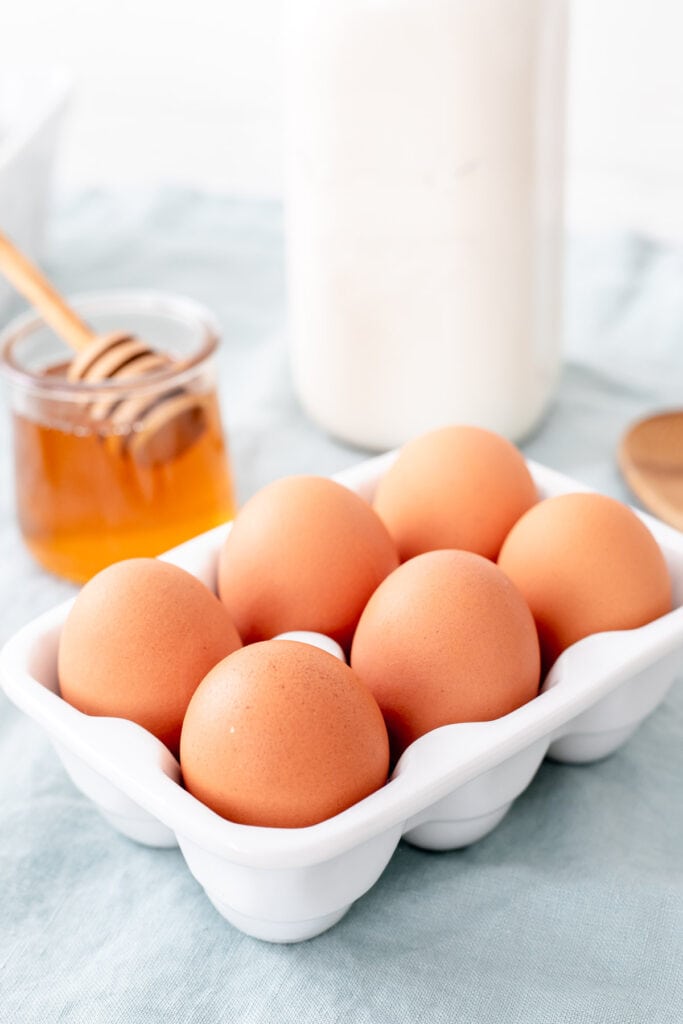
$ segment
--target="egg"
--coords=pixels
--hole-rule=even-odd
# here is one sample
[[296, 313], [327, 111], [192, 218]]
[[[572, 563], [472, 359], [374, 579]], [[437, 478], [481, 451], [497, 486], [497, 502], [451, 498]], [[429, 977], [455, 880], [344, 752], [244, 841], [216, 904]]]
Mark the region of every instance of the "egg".
[[532, 615], [521, 594], [495, 564], [480, 555], [461, 551], [447, 550], [425, 553], [406, 562], [380, 585], [363, 612], [353, 641], [350, 665], [375, 696], [387, 723], [394, 759], [417, 738], [437, 727], [452, 723], [484, 721], [500, 717], [532, 699], [538, 693], [540, 672], [539, 644]]
[[65, 621], [59, 644], [58, 671], [61, 696], [85, 714], [128, 718], [152, 732], [176, 755], [184, 713], [198, 683], [216, 663], [241, 646], [240, 638], [226, 608], [200, 581], [182, 569], [157, 559], [138, 558], [115, 563], [97, 574], [81, 590]]
[[240, 824], [288, 828], [309, 826], [337, 814], [381, 787], [387, 779], [389, 760], [387, 731], [377, 703], [349, 666], [331, 654], [302, 642], [276, 639], [257, 643], [234, 653], [212, 669], [196, 691], [187, 710], [181, 738], [180, 758], [184, 783], [189, 792], [221, 816]]
[[431, 550], [452, 548], [471, 551], [495, 560], [506, 535], [519, 517], [537, 501], [536, 487], [522, 455], [509, 441], [487, 430], [472, 426], [454, 425], [425, 434], [405, 445], [394, 464], [381, 479], [374, 500], [374, 508], [387, 527], [396, 544], [402, 561]]
[[501, 550], [498, 564], [525, 596], [537, 623], [545, 668], [549, 667], [567, 646], [592, 633], [638, 627], [670, 611], [672, 606], [671, 581], [663, 555], [650, 531], [631, 509], [615, 499], [595, 493], [572, 493], [545, 499], [526, 513], [512, 529]]
[[344, 646], [348, 644], [364, 606], [374, 589], [398, 564], [398, 555], [388, 532], [370, 505], [352, 491], [329, 479], [312, 476], [291, 476], [277, 481], [262, 489], [243, 506], [219, 555], [218, 591], [246, 644], [270, 638], [284, 632], [307, 630], [327, 634]]

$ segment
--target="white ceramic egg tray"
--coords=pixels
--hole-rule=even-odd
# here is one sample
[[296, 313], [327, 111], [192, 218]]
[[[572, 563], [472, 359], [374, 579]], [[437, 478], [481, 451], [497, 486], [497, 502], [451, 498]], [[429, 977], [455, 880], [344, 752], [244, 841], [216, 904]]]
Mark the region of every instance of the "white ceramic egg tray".
[[[637, 630], [596, 634], [572, 646], [557, 661], [537, 698], [507, 716], [491, 722], [445, 726], [422, 737], [405, 752], [386, 786], [337, 816], [305, 829], [272, 829], [234, 824], [219, 817], [182, 788], [178, 763], [157, 739], [136, 724], [120, 719], [87, 717], [59, 697], [56, 665], [59, 633], [72, 602], [64, 603], [25, 626], [4, 648], [0, 660], [3, 685], [10, 699], [46, 730], [73, 782], [121, 833], [141, 843], [162, 847], [178, 844], [189, 868], [220, 913], [239, 929], [253, 936], [275, 942], [294, 942], [310, 938], [333, 926], [379, 878], [401, 838], [428, 850], [447, 850], [469, 845], [492, 831], [533, 778], [545, 756], [574, 764], [599, 759], [618, 749], [663, 699], [680, 669], [683, 642], [683, 535], [643, 514], [665, 555], [674, 583], [675, 610]], [[164, 556], [214, 587], [217, 552], [230, 526], [224, 526], [197, 537]], [[336, 478], [369, 500], [394, 453], [368, 461]], [[587, 489], [574, 481], [538, 465], [529, 464], [542, 496]]]

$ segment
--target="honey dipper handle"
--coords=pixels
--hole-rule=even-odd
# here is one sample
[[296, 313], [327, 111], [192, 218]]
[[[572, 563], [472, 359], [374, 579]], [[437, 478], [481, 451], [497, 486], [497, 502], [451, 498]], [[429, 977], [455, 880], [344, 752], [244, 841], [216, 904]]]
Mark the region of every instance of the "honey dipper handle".
[[76, 351], [84, 349], [94, 338], [93, 332], [69, 306], [36, 266], [29, 261], [14, 245], [9, 239], [0, 232], [0, 271], [12, 284], [19, 293], [38, 311], [53, 330]]

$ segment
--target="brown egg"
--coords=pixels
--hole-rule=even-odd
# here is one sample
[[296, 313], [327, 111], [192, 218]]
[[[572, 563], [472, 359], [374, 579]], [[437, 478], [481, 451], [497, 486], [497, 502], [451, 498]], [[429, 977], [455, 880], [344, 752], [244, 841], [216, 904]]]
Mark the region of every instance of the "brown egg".
[[520, 452], [507, 440], [487, 430], [470, 426], [450, 426], [426, 434], [408, 443], [401, 451], [397, 460], [380, 481], [375, 498], [374, 507], [396, 543], [402, 561], [431, 550], [452, 548], [476, 552], [490, 559], [496, 558], [506, 535], [519, 517], [538, 500], [535, 484]]
[[551, 498], [539, 503], [522, 517], [509, 534], [499, 555], [499, 565], [523, 593], [536, 619], [545, 667], [549, 667], [562, 651], [576, 641], [592, 633], [640, 626], [668, 612], [672, 605], [671, 581], [663, 555], [649, 530], [627, 506], [614, 499], [594, 493], [572, 493]]
[[183, 717], [190, 699], [199, 682], [215, 664], [242, 644], [226, 608], [201, 582], [182, 569], [156, 559], [138, 558], [115, 563], [97, 574], [82, 588], [65, 622], [59, 643], [58, 672], [63, 699], [87, 714], [127, 718], [145, 727], [177, 754]]
[[477, 554], [453, 550], [425, 553], [405, 563], [382, 583], [370, 600], [360, 620], [352, 646], [351, 663], [361, 680], [368, 685], [384, 714], [390, 736], [393, 756], [397, 757], [413, 740], [435, 728], [449, 723], [484, 721], [503, 716], [533, 698], [538, 693], [540, 670], [539, 645], [533, 618], [522, 596], [495, 564]]
[[243, 648], [215, 666], [198, 688], [188, 707], [181, 738], [181, 764], [185, 785], [192, 794], [223, 817], [238, 823], [276, 827], [302, 827], [315, 824], [346, 809], [385, 784], [388, 771], [388, 740], [383, 718], [372, 695], [347, 665], [334, 656], [308, 644], [287, 640], [271, 640]]
[[311, 476], [295, 476], [276, 481], [258, 492], [241, 510], [221, 552], [219, 562], [219, 594], [235, 622], [245, 644], [294, 630], [310, 630], [325, 633], [344, 645], [349, 643], [362, 609], [375, 588], [398, 564], [398, 555], [386, 529], [372, 508], [352, 491], [329, 479]]

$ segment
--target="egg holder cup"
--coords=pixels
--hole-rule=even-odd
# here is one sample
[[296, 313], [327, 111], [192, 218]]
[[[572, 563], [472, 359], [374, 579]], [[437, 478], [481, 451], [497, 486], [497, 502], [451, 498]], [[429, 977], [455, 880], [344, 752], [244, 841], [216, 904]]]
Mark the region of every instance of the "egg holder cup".
[[[531, 781], [545, 756], [570, 764], [599, 760], [619, 748], [663, 699], [680, 669], [683, 643], [683, 535], [640, 512], [666, 556], [674, 587], [674, 611], [647, 625], [633, 630], [592, 635], [569, 648], [555, 663], [537, 698], [502, 718], [488, 722], [443, 726], [417, 740], [404, 752], [388, 784], [337, 816], [306, 828], [278, 829], [239, 825], [222, 819], [181, 787], [179, 765], [162, 743], [141, 727], [124, 719], [88, 717], [66, 703], [58, 694], [57, 653], [60, 631], [73, 601], [65, 602], [22, 628], [0, 654], [0, 674], [8, 698], [45, 729], [74, 784], [118, 831], [142, 844], [160, 847], [179, 846], [190, 870], [220, 913], [244, 933], [273, 942], [297, 942], [320, 934], [340, 920], [354, 902], [378, 880], [401, 838], [427, 850], [449, 850], [469, 845], [492, 831]], [[188, 570], [215, 589], [217, 553], [229, 529], [229, 524], [196, 537], [161, 557]], [[396, 452], [369, 460], [335, 478], [369, 500]], [[528, 463], [543, 497], [588, 488], [545, 467]]]

